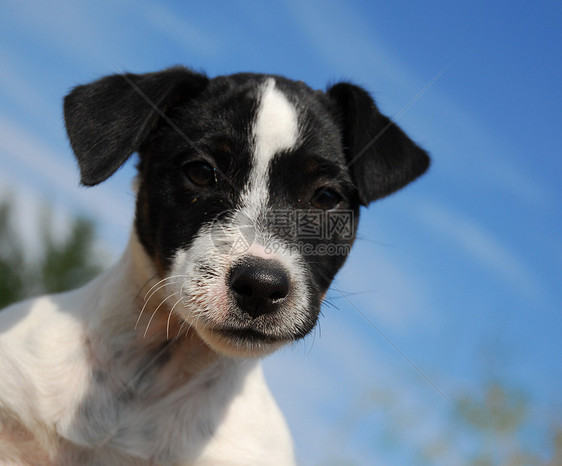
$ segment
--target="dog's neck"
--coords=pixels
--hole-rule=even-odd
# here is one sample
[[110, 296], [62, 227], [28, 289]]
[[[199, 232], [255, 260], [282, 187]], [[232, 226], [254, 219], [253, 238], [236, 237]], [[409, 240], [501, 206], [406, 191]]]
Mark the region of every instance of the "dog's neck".
[[84, 317], [87, 323], [86, 337], [93, 364], [102, 372], [108, 372], [117, 384], [128, 383], [131, 376], [148, 371], [158, 371], [158, 386], [168, 391], [176, 385], [185, 383], [194, 377], [216, 367], [231, 364], [233, 360], [217, 354], [204, 343], [194, 330], [172, 312], [172, 308], [180, 298], [172, 295], [167, 281], [158, 276], [151, 261], [133, 231], [126, 251], [114, 266], [93, 282], [90, 288], [90, 297], [94, 305], [90, 315]]

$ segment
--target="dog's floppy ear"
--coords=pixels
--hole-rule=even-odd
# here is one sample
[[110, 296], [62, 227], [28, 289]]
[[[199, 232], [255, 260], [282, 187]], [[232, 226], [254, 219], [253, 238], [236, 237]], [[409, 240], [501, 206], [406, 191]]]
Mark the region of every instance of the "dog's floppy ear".
[[93, 83], [76, 87], [64, 98], [64, 113], [65, 123], [70, 143], [79, 163], [82, 184], [89, 186], [98, 184], [110, 177], [128, 158], [133, 152], [137, 151], [153, 129], [161, 116], [170, 106], [196, 95], [205, 88], [209, 80], [205, 76], [182, 67], [175, 67], [160, 72], [143, 74], [117, 74], [105, 77]]
[[425, 172], [429, 165], [430, 159], [426, 152], [415, 144], [402, 130], [387, 117], [380, 113], [370, 95], [360, 87], [347, 83], [338, 83], [328, 89], [327, 94], [335, 103], [335, 113], [342, 132], [343, 142], [350, 172], [359, 192], [360, 201], [364, 205], [395, 192]]

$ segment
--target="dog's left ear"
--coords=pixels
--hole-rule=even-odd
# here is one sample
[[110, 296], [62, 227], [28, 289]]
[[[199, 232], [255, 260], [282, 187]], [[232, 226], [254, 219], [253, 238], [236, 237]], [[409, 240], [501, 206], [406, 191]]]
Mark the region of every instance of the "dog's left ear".
[[336, 118], [341, 128], [344, 147], [350, 172], [358, 190], [361, 203], [366, 205], [375, 200], [388, 195], [400, 189], [426, 171], [430, 161], [428, 154], [414, 143], [402, 130], [387, 117], [380, 113], [370, 95], [360, 87], [347, 83], [339, 83], [329, 88], [327, 94], [334, 101]]
[[64, 100], [64, 117], [69, 140], [79, 164], [82, 184], [88, 186], [96, 185], [110, 177], [146, 140], [161, 116], [171, 106], [197, 95], [207, 86], [209, 79], [205, 76], [183, 67], [176, 67], [159, 72], [143, 74], [118, 74], [106, 77], [92, 83], [76, 87]]

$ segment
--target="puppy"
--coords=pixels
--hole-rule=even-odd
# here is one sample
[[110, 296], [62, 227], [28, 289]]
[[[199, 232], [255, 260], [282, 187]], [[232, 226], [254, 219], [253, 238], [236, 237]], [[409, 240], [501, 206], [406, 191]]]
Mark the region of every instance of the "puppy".
[[114, 75], [74, 89], [64, 100], [64, 117], [70, 143], [79, 164], [82, 185], [95, 186], [110, 177], [135, 152], [139, 153], [135, 223], [126, 252], [114, 266], [81, 289], [22, 302], [0, 312], [0, 458], [3, 465], [294, 465], [292, 444], [287, 426], [264, 381], [258, 358], [307, 335], [316, 323], [324, 294], [348, 255], [357, 227], [359, 208], [400, 189], [428, 169], [429, 157], [392, 122], [380, 113], [368, 93], [355, 85], [341, 82], [322, 92], [279, 76], [243, 74], [210, 78], [180, 66], [155, 73]]

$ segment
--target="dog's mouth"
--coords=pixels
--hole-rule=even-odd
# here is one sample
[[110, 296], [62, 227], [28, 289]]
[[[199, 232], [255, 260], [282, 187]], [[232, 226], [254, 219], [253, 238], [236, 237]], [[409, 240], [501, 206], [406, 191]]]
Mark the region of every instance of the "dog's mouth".
[[250, 328], [216, 327], [199, 326], [198, 332], [201, 337], [211, 348], [219, 353], [229, 356], [238, 357], [254, 357], [266, 355], [274, 351], [281, 346], [295, 339], [293, 336], [282, 336], [257, 330]]
[[234, 340], [238, 340], [243, 343], [273, 344], [281, 342], [287, 341], [287, 338], [281, 338], [277, 336], [270, 335], [260, 331], [249, 328], [245, 329], [225, 328], [218, 329], [213, 329], [214, 332], [226, 338]]

